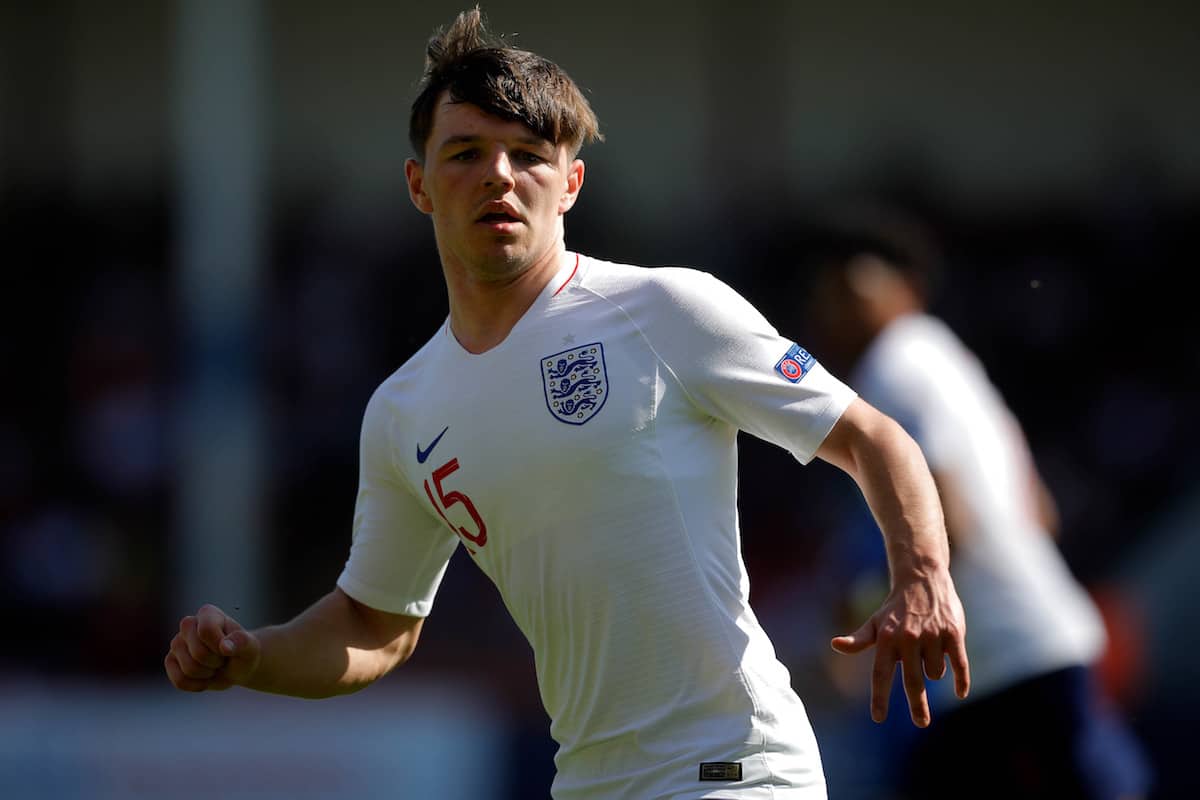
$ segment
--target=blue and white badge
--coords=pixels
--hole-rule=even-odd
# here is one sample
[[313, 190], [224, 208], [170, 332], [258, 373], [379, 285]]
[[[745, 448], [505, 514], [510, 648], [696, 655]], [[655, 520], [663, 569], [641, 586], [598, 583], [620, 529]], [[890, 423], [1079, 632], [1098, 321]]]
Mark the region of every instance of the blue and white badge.
[[595, 416], [604, 405], [608, 394], [607, 375], [602, 343], [594, 342], [541, 358], [544, 391], [547, 407], [554, 418], [567, 424], [583, 425]]
[[775, 371], [792, 383], [798, 383], [817, 364], [816, 359], [807, 351], [797, 344], [793, 344], [775, 366]]

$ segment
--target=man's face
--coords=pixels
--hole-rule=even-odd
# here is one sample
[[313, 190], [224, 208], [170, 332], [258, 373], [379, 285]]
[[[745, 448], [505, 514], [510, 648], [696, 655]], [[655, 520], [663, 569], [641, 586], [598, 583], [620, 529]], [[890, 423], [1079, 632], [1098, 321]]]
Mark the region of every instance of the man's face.
[[583, 161], [573, 160], [565, 145], [555, 145], [537, 136], [521, 123], [499, 119], [470, 104], [450, 102], [445, 95], [436, 109], [423, 164], [411, 159], [405, 166], [412, 200], [419, 210], [431, 216], [442, 260], [449, 266], [464, 268], [480, 278], [500, 280], [517, 275], [555, 250], [563, 237], [562, 215], [573, 206], [583, 179]]
[[849, 373], [869, 337], [862, 303], [849, 286], [843, 267], [837, 264], [829, 264], [818, 270], [816, 279], [808, 290], [805, 316], [812, 339], [811, 345], [826, 367], [838, 374]]

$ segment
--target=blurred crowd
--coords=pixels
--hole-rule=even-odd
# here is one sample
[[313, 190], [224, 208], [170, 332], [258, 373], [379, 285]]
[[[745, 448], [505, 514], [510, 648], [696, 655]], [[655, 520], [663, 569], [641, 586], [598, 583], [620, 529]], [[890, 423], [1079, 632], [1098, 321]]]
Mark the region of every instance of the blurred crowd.
[[[172, 606], [177, 406], [182, 354], [172, 260], [174, 210], [169, 193], [136, 193], [92, 203], [53, 188], [8, 186], [0, 197], [0, 359], [6, 375], [0, 395], [0, 615], [6, 635], [0, 651], [0, 673], [160, 679], [163, 650], [181, 610]], [[1038, 465], [1060, 504], [1063, 551], [1079, 578], [1101, 599], [1113, 629], [1104, 675], [1136, 723], [1152, 714], [1140, 704], [1143, 670], [1137, 598], [1113, 589], [1125, 557], [1148, 547], [1156, 519], [1199, 486], [1200, 321], [1183, 286], [1200, 200], [1157, 192], [1151, 176], [1135, 174], [1096, 197], [1034, 198], [1001, 212], [972, 208], [910, 188], [888, 198], [923, 217], [940, 236], [946, 265], [932, 305], [977, 353], [1027, 429]], [[358, 425], [372, 389], [421, 345], [445, 317], [445, 299], [432, 240], [379, 214], [365, 218], [330, 205], [319, 195], [277, 207], [272, 217], [266, 286], [248, 347], [267, 424], [268, 593], [276, 618], [295, 613], [333, 585], [347, 551], [357, 475]], [[855, 585], [860, 566], [878, 557], [871, 537], [834, 536], [833, 518], [854, 487], [831, 467], [798, 467], [785, 452], [743, 436], [740, 485], [744, 548], [756, 607], [816, 721], [866, 715], [865, 682], [830, 665], [829, 636], [848, 631], [870, 585]], [[535, 796], [548, 779], [553, 748], [536, 694], [531, 655], [488, 582], [456, 556], [415, 659], [403, 669], [476, 679], [482, 664], [498, 703], [513, 720], [515, 757], [527, 765], [512, 796]], [[696, 267], [714, 272], [755, 302], [783, 332], [804, 343], [805, 321], [796, 315], [804, 280], [790, 270], [804, 211], [761, 220]], [[568, 225], [568, 241], [598, 257], [644, 263], [600, 209]], [[695, 242], [678, 242], [679, 252], [696, 252]]]

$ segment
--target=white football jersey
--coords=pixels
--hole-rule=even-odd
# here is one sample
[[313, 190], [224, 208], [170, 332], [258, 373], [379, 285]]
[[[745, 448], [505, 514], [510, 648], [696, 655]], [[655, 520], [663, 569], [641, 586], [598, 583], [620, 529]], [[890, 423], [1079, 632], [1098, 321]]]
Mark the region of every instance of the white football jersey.
[[1103, 649], [1105, 637], [1101, 616], [1083, 587], [1074, 579], [1050, 534], [1042, 527], [1035, 512], [1033, 463], [1024, 434], [978, 360], [940, 319], [915, 313], [894, 320], [871, 345], [850, 379], [864, 399], [899, 422], [919, 443], [933, 472], [952, 474], [973, 523], [955, 543], [950, 569], [965, 610], [973, 699], [1025, 679], [1064, 667], [1090, 664]]
[[361, 442], [361, 473], [350, 556], [337, 585], [360, 602], [389, 612], [426, 616], [453, 549], [462, 544], [493, 582], [533, 649], [540, 692], [558, 744], [553, 795], [560, 800], [604, 798], [825, 798], [825, 786], [816, 743], [802, 703], [748, 604], [749, 584], [741, 556], [736, 501], [736, 438], [739, 428], [784, 447], [806, 464], [855, 394], [800, 347], [785, 339], [743, 298], [709, 274], [687, 269], [627, 267], [569, 253], [563, 266], [502, 343], [481, 355], [464, 351], [446, 323], [426, 345], [379, 387], [366, 407]]

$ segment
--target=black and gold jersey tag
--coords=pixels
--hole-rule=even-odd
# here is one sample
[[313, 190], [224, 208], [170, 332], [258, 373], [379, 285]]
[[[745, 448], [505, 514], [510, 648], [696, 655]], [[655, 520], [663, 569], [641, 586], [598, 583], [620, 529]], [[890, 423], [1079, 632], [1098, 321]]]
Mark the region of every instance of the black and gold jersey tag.
[[699, 781], [738, 781], [742, 779], [742, 764], [738, 762], [701, 762], [699, 770]]

